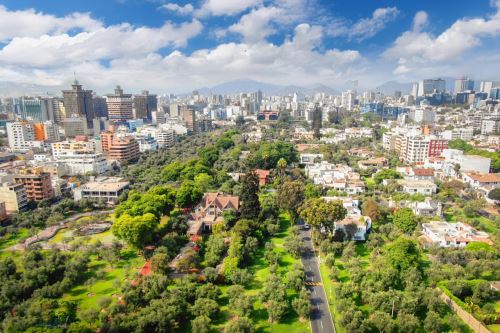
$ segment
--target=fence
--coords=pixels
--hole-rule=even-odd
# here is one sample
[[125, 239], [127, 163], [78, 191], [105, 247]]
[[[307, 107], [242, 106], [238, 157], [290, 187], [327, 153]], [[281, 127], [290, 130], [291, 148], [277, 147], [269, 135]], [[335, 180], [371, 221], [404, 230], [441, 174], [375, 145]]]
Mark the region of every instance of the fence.
[[474, 332], [479, 333], [491, 333], [491, 331], [486, 328], [481, 322], [474, 317], [468, 312], [463, 309], [454, 301], [450, 297], [445, 294], [441, 292], [440, 298], [467, 324]]

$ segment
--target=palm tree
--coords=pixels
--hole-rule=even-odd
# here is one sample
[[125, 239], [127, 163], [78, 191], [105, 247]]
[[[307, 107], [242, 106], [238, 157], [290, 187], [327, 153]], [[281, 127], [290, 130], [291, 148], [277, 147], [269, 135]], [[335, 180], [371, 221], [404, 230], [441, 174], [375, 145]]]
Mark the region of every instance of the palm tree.
[[287, 163], [286, 159], [282, 158], [280, 158], [277, 163], [277, 168], [280, 176], [283, 176], [286, 168], [287, 167]]

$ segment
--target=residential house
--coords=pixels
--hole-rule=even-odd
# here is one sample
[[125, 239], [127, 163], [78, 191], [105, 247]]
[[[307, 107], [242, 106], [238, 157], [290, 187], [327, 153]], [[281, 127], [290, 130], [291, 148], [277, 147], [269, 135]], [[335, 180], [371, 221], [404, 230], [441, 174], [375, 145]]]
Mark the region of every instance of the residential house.
[[437, 187], [435, 183], [431, 181], [425, 180], [401, 180], [397, 182], [402, 186], [403, 192], [410, 194], [414, 194], [419, 193], [427, 196], [437, 193]]
[[371, 228], [372, 223], [371, 219], [367, 216], [357, 215], [348, 215], [341, 221], [335, 222], [335, 230], [342, 230], [347, 236], [349, 225], [355, 225], [357, 229], [356, 230], [352, 239], [356, 241], [365, 241], [368, 233]]
[[439, 221], [431, 221], [433, 222], [423, 224], [422, 227], [423, 236], [419, 237], [421, 242], [428, 246], [432, 245], [436, 245], [440, 247], [463, 247], [472, 242], [483, 242], [488, 244], [492, 244], [488, 234], [477, 230], [468, 224], [460, 222], [455, 223], [451, 223]]
[[359, 161], [358, 163], [358, 167], [363, 170], [372, 169], [370, 168], [380, 169], [388, 166], [388, 160], [384, 157], [379, 157], [377, 158], [372, 158], [365, 160]]
[[269, 170], [257, 169], [253, 172], [258, 176], [259, 180], [259, 185], [260, 187], [265, 186], [265, 185], [270, 183], [271, 181], [270, 175], [271, 171]]
[[200, 234], [203, 231], [210, 231], [213, 225], [220, 222], [223, 222], [223, 211], [232, 210], [238, 211], [240, 206], [240, 201], [238, 196], [234, 196], [222, 193], [223, 192], [211, 192], [209, 193], [205, 193], [199, 205], [195, 209], [192, 220], [188, 222], [189, 226], [188, 235], [192, 236]]

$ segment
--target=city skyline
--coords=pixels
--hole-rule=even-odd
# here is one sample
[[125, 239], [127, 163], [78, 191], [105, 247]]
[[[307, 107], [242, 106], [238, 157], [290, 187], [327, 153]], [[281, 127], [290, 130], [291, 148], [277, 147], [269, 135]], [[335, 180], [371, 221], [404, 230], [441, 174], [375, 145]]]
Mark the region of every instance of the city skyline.
[[110, 93], [118, 83], [128, 91], [139, 92], [146, 88], [155, 93], [173, 92], [181, 93], [234, 80], [254, 80], [271, 84], [305, 86], [321, 84], [337, 89], [345, 88], [350, 80], [358, 80], [360, 88], [374, 88], [387, 81], [411, 82], [430, 77], [458, 77], [466, 75], [477, 81], [498, 79], [500, 75], [498, 50], [500, 37], [500, 1], [480, 1], [472, 5], [464, 2], [453, 2], [453, 6], [427, 1], [412, 4], [390, 1], [371, 2], [362, 0], [355, 5], [315, 0], [230, 1], [210, 0], [185, 2], [123, 0], [105, 3], [75, 1], [61, 6], [52, 0], [44, 2], [3, 0], [0, 5], [0, 81], [28, 85], [39, 85], [56, 92], [69, 86], [75, 71], [79, 81], [100, 94]]

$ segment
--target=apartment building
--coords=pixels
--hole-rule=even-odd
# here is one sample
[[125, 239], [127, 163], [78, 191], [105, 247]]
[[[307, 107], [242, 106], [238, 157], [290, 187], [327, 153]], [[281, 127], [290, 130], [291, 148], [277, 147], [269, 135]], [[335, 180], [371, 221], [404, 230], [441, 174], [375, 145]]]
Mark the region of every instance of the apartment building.
[[10, 214], [25, 210], [28, 204], [28, 200], [26, 190], [23, 184], [17, 183], [2, 183], [0, 186], [0, 202], [5, 202], [5, 209], [8, 214]]
[[21, 169], [19, 173], [14, 176], [14, 181], [17, 183], [23, 184], [26, 190], [26, 195], [28, 200], [39, 201], [50, 199], [54, 197], [54, 191], [52, 187], [51, 181], [51, 177], [49, 173], [43, 172], [41, 168], [29, 168], [25, 169]]

